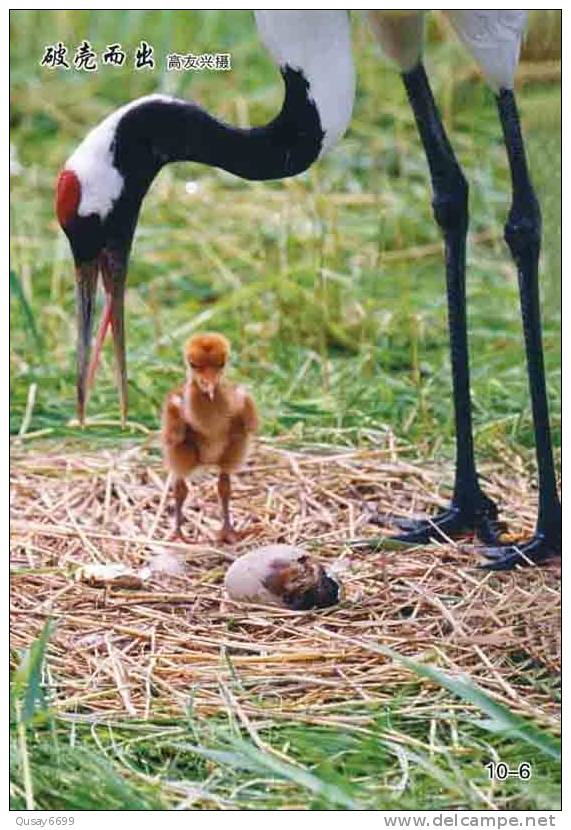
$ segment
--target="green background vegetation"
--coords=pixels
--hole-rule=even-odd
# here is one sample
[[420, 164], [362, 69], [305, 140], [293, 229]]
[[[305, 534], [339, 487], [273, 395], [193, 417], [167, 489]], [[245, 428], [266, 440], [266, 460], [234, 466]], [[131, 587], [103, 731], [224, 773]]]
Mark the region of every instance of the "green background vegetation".
[[[145, 201], [132, 258], [127, 301], [131, 419], [154, 429], [163, 394], [181, 376], [181, 341], [196, 325], [222, 329], [235, 343], [237, 371], [251, 384], [261, 404], [267, 434], [295, 427], [306, 437], [321, 433], [329, 440], [358, 440], [365, 431], [390, 427], [401, 439], [451, 448], [452, 422], [445, 297], [438, 229], [432, 219], [426, 165], [398, 74], [379, 55], [363, 22], [354, 16], [358, 90], [351, 130], [335, 151], [306, 174], [291, 181], [251, 184], [214, 169], [182, 163], [165, 168]], [[19, 430], [30, 383], [39, 385], [30, 431], [49, 428], [59, 435], [74, 414], [75, 332], [73, 270], [67, 243], [53, 216], [53, 188], [58, 169], [89, 129], [118, 105], [157, 90], [192, 98], [231, 123], [264, 123], [280, 106], [281, 81], [256, 36], [250, 13], [74, 12], [12, 13], [12, 138], [24, 169], [12, 185], [12, 429]], [[446, 39], [433, 24], [426, 64], [459, 158], [470, 182], [471, 235], [492, 234], [485, 242], [470, 244], [468, 286], [474, 410], [480, 451], [504, 444], [529, 449], [533, 443], [515, 272], [501, 234], [511, 199], [506, 160], [492, 92], [468, 74], [474, 67], [454, 38]], [[555, 438], [558, 444], [560, 397], [560, 92], [558, 83], [528, 84], [521, 91], [520, 100], [532, 171], [543, 209], [544, 239], [541, 274], [545, 325], [545, 350]], [[131, 55], [144, 36], [156, 47], [157, 71], [141, 72], [106, 67], [95, 73], [41, 69], [43, 45], [63, 40], [70, 51], [85, 36], [98, 51], [117, 39]], [[167, 73], [163, 68], [167, 51], [230, 51], [233, 63], [232, 73]], [[110, 347], [89, 410], [94, 419], [118, 418]], [[201, 187], [194, 196], [184, 191], [188, 179]]]
[[[453, 432], [444, 281], [438, 231], [432, 219], [426, 165], [398, 74], [379, 54], [361, 17], [353, 15], [358, 91], [350, 132], [332, 153], [307, 173], [291, 181], [251, 185], [216, 170], [182, 163], [163, 170], [145, 201], [133, 250], [127, 305], [131, 429], [120, 438], [156, 428], [162, 396], [181, 376], [181, 342], [198, 326], [223, 330], [235, 344], [234, 372], [252, 387], [263, 414], [265, 435], [288, 434], [297, 442], [373, 443], [390, 429], [416, 456], [452, 458]], [[70, 423], [75, 411], [75, 327], [72, 259], [53, 215], [53, 189], [58, 170], [89, 129], [118, 105], [155, 90], [192, 98], [223, 119], [241, 125], [266, 123], [280, 107], [282, 82], [257, 39], [251, 12], [20, 11], [11, 13], [11, 137], [22, 169], [11, 182], [11, 430], [20, 431], [31, 385], [37, 384], [36, 400], [27, 429], [32, 452], [34, 436], [68, 441], [70, 447], [118, 440], [118, 409], [109, 347], [88, 409], [93, 422], [84, 436]], [[533, 439], [515, 271], [501, 236], [510, 201], [508, 170], [492, 92], [474, 76], [471, 59], [431, 18], [426, 64], [453, 143], [470, 184], [471, 239], [468, 256], [468, 292], [474, 414], [478, 453], [484, 461], [518, 453], [533, 477]], [[269, 807], [298, 803], [318, 807], [339, 805], [339, 796], [256, 767], [240, 771], [228, 760], [207, 760], [187, 751], [189, 743], [232, 753], [225, 724], [195, 724], [190, 715], [187, 723], [175, 724], [176, 736], [155, 737], [158, 725], [74, 728], [74, 743], [70, 745], [70, 725], [42, 717], [27, 721], [29, 755], [38, 805], [45, 809], [171, 807], [178, 797], [164, 782], [173, 776], [201, 782], [217, 763], [216, 793], [236, 806]], [[491, 748], [513, 763], [531, 756], [519, 739], [482, 734], [465, 714], [458, 714], [459, 741], [472, 748], [471, 763], [460, 766], [455, 756], [417, 766], [411, 785], [396, 804], [381, 785], [398, 777], [398, 764], [382, 739], [383, 720], [426, 741], [431, 717], [402, 718], [397, 699], [394, 712], [379, 714], [378, 740], [362, 739], [293, 724], [271, 730], [265, 739], [299, 759], [312, 774], [356, 803], [388, 808], [474, 806], [470, 780], [484, 781]], [[518, 94], [531, 165], [543, 212], [544, 236], [541, 270], [547, 376], [555, 443], [560, 444], [560, 87], [551, 70], [559, 48], [560, 15], [543, 13], [534, 18], [526, 59], [535, 68]], [[39, 65], [45, 46], [63, 40], [72, 52], [85, 37], [99, 53], [108, 43], [120, 42], [130, 55], [127, 69], [102, 68], [94, 74], [43, 69]], [[555, 807], [559, 764], [539, 757], [536, 779], [526, 786], [510, 780], [498, 803], [515, 808]], [[170, 52], [231, 52], [231, 73], [166, 73], [165, 56]], [[134, 73], [130, 67], [134, 50], [143, 37], [155, 46], [156, 71]], [[15, 738], [15, 806], [23, 806], [22, 747]], [[194, 195], [184, 188], [189, 179], [197, 186]]]

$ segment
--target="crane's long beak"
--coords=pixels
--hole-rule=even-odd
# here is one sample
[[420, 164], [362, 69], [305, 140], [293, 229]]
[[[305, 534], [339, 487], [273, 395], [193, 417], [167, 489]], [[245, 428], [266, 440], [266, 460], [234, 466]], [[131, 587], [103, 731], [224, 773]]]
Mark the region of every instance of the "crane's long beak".
[[[116, 362], [116, 374], [122, 426], [125, 425], [127, 413], [127, 381], [125, 347], [124, 314], [124, 297], [126, 274], [126, 267], [122, 259], [104, 249], [96, 261], [81, 265], [77, 269], [78, 350], [77, 357], [77, 400], [79, 421], [83, 426], [85, 418], [85, 410], [90, 389], [93, 384], [107, 330], [111, 326]], [[105, 304], [93, 351], [91, 355], [91, 341], [98, 274], [101, 273], [105, 294]]]
[[76, 266], [76, 300], [77, 322], [77, 406], [79, 422], [83, 425], [85, 417], [85, 408], [87, 400], [87, 386], [86, 382], [88, 370], [88, 366], [91, 350], [91, 339], [93, 324], [93, 317], [99, 269], [99, 264], [96, 260]]

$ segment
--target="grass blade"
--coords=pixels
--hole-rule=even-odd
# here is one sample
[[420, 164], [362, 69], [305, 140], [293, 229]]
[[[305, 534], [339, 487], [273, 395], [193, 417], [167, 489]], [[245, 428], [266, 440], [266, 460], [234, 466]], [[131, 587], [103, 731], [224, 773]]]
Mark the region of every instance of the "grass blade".
[[551, 734], [533, 724], [523, 717], [513, 712], [504, 705], [497, 702], [468, 677], [454, 677], [434, 667], [421, 663], [399, 654], [390, 648], [379, 647], [380, 651], [405, 665], [419, 676], [432, 680], [467, 702], [475, 706], [488, 716], [489, 720], [481, 720], [477, 722], [480, 727], [513, 738], [517, 738], [533, 746], [546, 755], [557, 760], [561, 760], [561, 743]]
[[513, 712], [506, 706], [496, 701], [467, 676], [452, 676], [432, 666], [417, 661], [400, 654], [392, 649], [366, 640], [335, 635], [328, 631], [327, 635], [360, 647], [371, 652], [383, 655], [401, 663], [419, 676], [433, 681], [445, 688], [465, 701], [475, 706], [489, 718], [476, 721], [476, 725], [484, 729], [512, 738], [521, 740], [537, 748], [544, 754], [556, 760], [561, 760], [561, 742], [551, 734], [536, 726], [527, 719]]
[[42, 676], [42, 670], [47, 644], [54, 627], [53, 620], [48, 620], [45, 624], [40, 635], [24, 653], [19, 666], [14, 675], [13, 688], [14, 697], [20, 706], [21, 718], [23, 722], [29, 721], [33, 716], [38, 708], [43, 708], [45, 701], [44, 691], [41, 684]]
[[20, 279], [14, 271], [9, 271], [9, 278], [10, 294], [16, 298], [20, 305], [26, 328], [38, 348], [43, 348], [43, 341], [36, 326], [34, 313], [31, 306], [26, 297]]
[[238, 769], [245, 769], [259, 773], [270, 773], [283, 780], [288, 781], [308, 791], [330, 803], [352, 810], [359, 809], [355, 801], [339, 787], [321, 779], [309, 771], [287, 763], [262, 751], [245, 741], [236, 741], [231, 743], [231, 751], [225, 750], [206, 749], [198, 746], [187, 746], [186, 749], [215, 762]]

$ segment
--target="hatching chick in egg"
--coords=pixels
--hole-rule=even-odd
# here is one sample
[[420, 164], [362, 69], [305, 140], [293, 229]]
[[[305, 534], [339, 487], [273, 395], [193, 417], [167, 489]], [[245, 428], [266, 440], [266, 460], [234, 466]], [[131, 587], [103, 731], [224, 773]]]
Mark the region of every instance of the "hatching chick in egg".
[[258, 417], [254, 401], [244, 388], [226, 380], [223, 375], [230, 356], [230, 344], [225, 337], [217, 333], [206, 333], [193, 336], [185, 345], [184, 358], [187, 370], [187, 382], [168, 393], [162, 412], [161, 435], [165, 465], [174, 476], [175, 514], [175, 526], [174, 537], [184, 539], [182, 531], [183, 516], [182, 509], [189, 490], [185, 478], [198, 467], [211, 465], [219, 468], [218, 492], [222, 510], [223, 521], [220, 540], [229, 543], [237, 542], [238, 536], [233, 527], [230, 515], [231, 482], [230, 474], [238, 470], [245, 462], [253, 436], [258, 428]]
[[225, 577], [225, 590], [230, 599], [281, 606], [294, 610], [305, 610], [328, 607], [339, 602], [341, 594], [341, 584], [329, 575], [323, 566], [303, 549], [285, 544], [276, 544], [257, 548], [239, 558], [230, 566]]

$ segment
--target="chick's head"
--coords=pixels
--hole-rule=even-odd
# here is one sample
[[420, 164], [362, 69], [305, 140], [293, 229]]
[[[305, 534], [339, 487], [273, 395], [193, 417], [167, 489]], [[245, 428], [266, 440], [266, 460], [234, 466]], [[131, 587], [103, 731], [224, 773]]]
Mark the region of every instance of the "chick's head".
[[340, 598], [340, 585], [329, 575], [321, 564], [308, 555], [304, 555], [291, 562], [283, 562], [278, 559], [271, 563], [269, 576], [264, 581], [265, 586], [274, 593], [282, 598], [284, 604], [293, 610], [308, 610], [312, 608], [323, 608], [336, 604]]
[[194, 382], [203, 393], [213, 400], [217, 389], [230, 356], [230, 343], [224, 336], [218, 333], [204, 333], [195, 335], [188, 340], [184, 349], [184, 357], [190, 379]]

